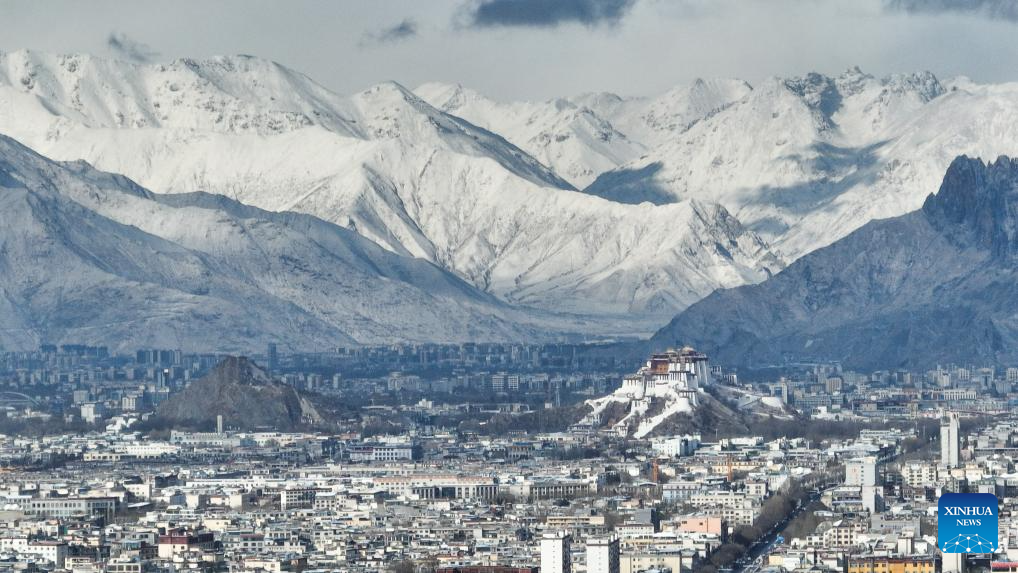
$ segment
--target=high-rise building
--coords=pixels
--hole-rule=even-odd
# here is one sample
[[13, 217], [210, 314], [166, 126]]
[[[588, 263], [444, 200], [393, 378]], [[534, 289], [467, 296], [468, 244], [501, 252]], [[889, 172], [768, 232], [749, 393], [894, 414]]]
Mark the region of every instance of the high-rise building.
[[882, 487], [878, 485], [877, 458], [872, 456], [866, 456], [845, 461], [845, 486], [860, 487], [862, 506], [872, 514], [879, 513], [882, 509]]
[[660, 518], [656, 508], [644, 508], [636, 510], [633, 518], [633, 522], [643, 524], [650, 524], [653, 528], [654, 532], [660, 531]]
[[941, 463], [949, 468], [960, 466], [960, 424], [958, 414], [954, 412], [948, 412], [941, 420], [940, 436], [941, 448]]
[[875, 514], [880, 513], [883, 509], [883, 488], [880, 486], [861, 486], [861, 498], [863, 508], [870, 512], [870, 514]]
[[876, 458], [870, 456], [860, 458], [850, 459], [845, 462], [845, 485], [850, 486], [873, 486], [877, 485]]
[[620, 559], [621, 557], [619, 541], [617, 537], [611, 537], [609, 538], [598, 538], [588, 539], [586, 546], [586, 564], [588, 573], [620, 573]]
[[278, 352], [276, 343], [269, 343], [267, 348], [267, 352], [268, 370], [271, 372], [276, 370], [278, 366]]
[[491, 376], [491, 387], [492, 391], [497, 392], [505, 392], [507, 388], [507, 380], [508, 376], [505, 372], [501, 372]]
[[540, 552], [540, 571], [543, 573], [571, 573], [571, 556], [570, 552], [571, 538], [567, 533], [561, 531], [554, 533], [545, 533], [541, 539]]

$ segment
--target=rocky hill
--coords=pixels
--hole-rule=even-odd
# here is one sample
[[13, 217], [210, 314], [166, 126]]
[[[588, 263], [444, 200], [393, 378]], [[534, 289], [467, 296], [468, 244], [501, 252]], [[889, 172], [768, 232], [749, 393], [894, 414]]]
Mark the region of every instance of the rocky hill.
[[222, 414], [226, 428], [246, 430], [260, 429], [287, 430], [321, 423], [321, 417], [311, 402], [294, 388], [275, 382], [268, 374], [249, 359], [242, 357], [228, 357], [206, 375], [160, 405], [155, 414], [157, 426], [178, 429], [190, 429], [214, 431], [217, 416]]

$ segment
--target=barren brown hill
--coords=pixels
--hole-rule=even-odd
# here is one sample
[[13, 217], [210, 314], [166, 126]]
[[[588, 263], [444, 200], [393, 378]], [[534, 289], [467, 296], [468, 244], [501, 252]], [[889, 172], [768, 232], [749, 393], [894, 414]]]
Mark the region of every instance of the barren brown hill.
[[287, 430], [320, 422], [321, 418], [312, 403], [292, 387], [275, 382], [268, 374], [249, 359], [242, 357], [229, 357], [215, 367], [212, 371], [160, 405], [155, 415], [159, 426], [180, 429], [214, 429], [217, 415], [223, 415], [225, 427], [246, 430], [265, 428]]

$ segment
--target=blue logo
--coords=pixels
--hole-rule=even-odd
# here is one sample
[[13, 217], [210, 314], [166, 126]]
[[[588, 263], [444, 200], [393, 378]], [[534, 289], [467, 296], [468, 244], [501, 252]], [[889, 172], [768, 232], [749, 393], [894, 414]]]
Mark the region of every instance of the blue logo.
[[965, 494], [949, 493], [940, 496], [938, 511], [938, 545], [943, 553], [992, 553], [998, 549], [998, 500], [994, 494]]

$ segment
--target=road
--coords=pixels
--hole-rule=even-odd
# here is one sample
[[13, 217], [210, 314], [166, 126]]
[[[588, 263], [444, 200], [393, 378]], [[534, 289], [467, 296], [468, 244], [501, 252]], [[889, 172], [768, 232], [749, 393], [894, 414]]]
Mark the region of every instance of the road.
[[815, 490], [806, 501], [800, 504], [783, 520], [777, 524], [759, 540], [749, 548], [744, 556], [733, 565], [732, 569], [733, 573], [756, 573], [765, 566], [765, 560], [770, 553], [783, 539], [783, 534], [788, 525], [810, 505], [819, 499], [823, 490]]

